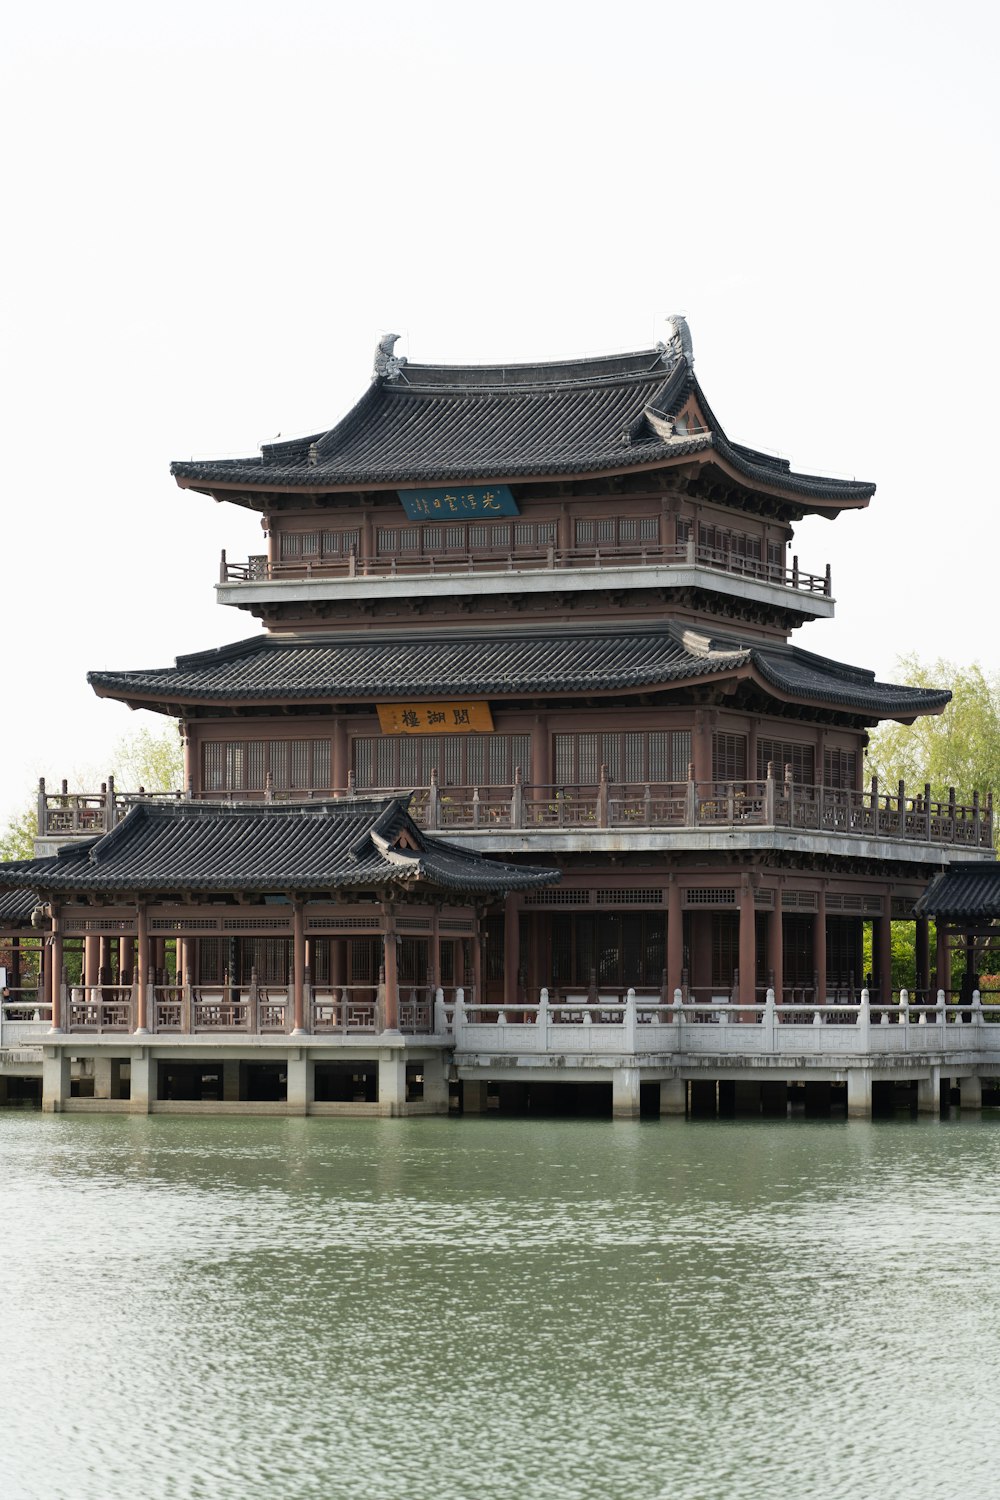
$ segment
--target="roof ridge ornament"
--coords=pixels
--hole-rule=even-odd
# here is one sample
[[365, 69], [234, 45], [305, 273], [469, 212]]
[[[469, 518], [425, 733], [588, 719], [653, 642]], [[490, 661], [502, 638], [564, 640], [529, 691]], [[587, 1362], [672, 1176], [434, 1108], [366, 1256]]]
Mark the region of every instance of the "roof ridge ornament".
[[667, 323], [672, 326], [673, 331], [667, 343], [658, 345], [663, 351], [662, 357], [665, 364], [670, 363], [680, 358], [684, 359], [689, 368], [693, 373], [694, 362], [692, 338], [686, 318], [679, 314], [667, 315]]
[[407, 362], [405, 356], [395, 356], [393, 349], [400, 336], [394, 333], [386, 333], [379, 340], [374, 358], [373, 379], [385, 379], [391, 381], [398, 378], [402, 367]]

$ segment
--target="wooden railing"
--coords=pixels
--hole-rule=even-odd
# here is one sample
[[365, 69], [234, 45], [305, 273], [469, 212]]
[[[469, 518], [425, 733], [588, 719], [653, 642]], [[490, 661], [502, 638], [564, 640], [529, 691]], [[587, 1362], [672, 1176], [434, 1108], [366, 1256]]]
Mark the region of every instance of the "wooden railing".
[[238, 563], [229, 561], [224, 549], [220, 557], [220, 584], [326, 578], [441, 576], [545, 570], [592, 569], [657, 566], [695, 566], [752, 579], [807, 594], [832, 597], [831, 566], [819, 575], [800, 569], [797, 557], [793, 557], [791, 567], [741, 555], [734, 550], [706, 547], [693, 542], [670, 545], [648, 542], [611, 545], [515, 547], [508, 550], [446, 551], [361, 558], [354, 553], [279, 561], [258, 554]]
[[[597, 784], [537, 785], [516, 780], [505, 786], [441, 786], [434, 771], [429, 786], [421, 788], [357, 787], [352, 777], [345, 788], [284, 791], [275, 790], [202, 793], [199, 799], [233, 803], [260, 800], [305, 801], [355, 796], [411, 795], [410, 813], [428, 832], [464, 829], [589, 830], [744, 828], [765, 827], [984, 849], [993, 845], [993, 799], [974, 793], [972, 803], [958, 803], [953, 787], [946, 800], [933, 798], [929, 784], [913, 794], [901, 781], [893, 791], [883, 791], [874, 777], [868, 790], [856, 791], [801, 784], [771, 775], [761, 781], [623, 783], [611, 781], [605, 767]], [[99, 793], [48, 793], [42, 779], [37, 800], [40, 836], [95, 836], [114, 827], [140, 798], [140, 794], [119, 794], [110, 779]], [[182, 793], [141, 794], [141, 800], [179, 800]]]

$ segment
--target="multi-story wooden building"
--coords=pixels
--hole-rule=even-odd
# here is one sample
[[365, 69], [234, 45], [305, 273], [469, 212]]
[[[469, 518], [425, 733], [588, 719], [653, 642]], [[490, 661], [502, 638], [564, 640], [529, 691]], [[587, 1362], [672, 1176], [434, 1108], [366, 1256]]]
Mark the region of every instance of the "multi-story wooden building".
[[[474, 942], [410, 942], [399, 964], [403, 988], [455, 990], [491, 1020], [527, 1015], [545, 989], [549, 1003], [622, 1005], [629, 990], [648, 1003], [757, 1005], [855, 1003], [866, 980], [873, 1000], [891, 1000], [891, 921], [909, 919], [928, 878], [955, 856], [992, 858], [991, 807], [932, 801], [929, 789], [881, 788], [864, 778], [867, 732], [880, 721], [940, 712], [950, 694], [890, 684], [790, 643], [796, 627], [834, 614], [830, 569], [794, 554], [794, 526], [807, 514], [836, 515], [868, 505], [874, 485], [794, 473], [786, 462], [729, 441], [696, 380], [687, 326], [678, 319], [670, 343], [634, 354], [531, 366], [447, 367], [410, 364], [382, 340], [371, 385], [350, 414], [324, 434], [267, 446], [254, 459], [174, 463], [178, 485], [259, 512], [268, 551], [220, 566], [219, 601], [257, 616], [265, 630], [237, 644], [180, 658], [170, 668], [91, 673], [96, 693], [177, 718], [184, 739], [189, 803], [277, 812], [410, 794], [411, 837], [505, 862], [493, 883], [470, 877], [465, 896], [479, 911]], [[273, 990], [305, 966], [309, 986], [385, 985], [392, 969], [379, 946], [394, 919], [371, 935], [320, 932], [296, 959], [296, 933], [185, 936], [172, 961], [150, 949], [158, 978], [220, 993], [253, 982]], [[114, 792], [101, 803], [42, 797], [43, 835], [107, 830], [89, 860], [113, 858]], [[132, 985], [133, 954], [88, 931], [87, 981]], [[917, 919], [918, 996], [949, 986], [947, 945], [930, 952], [926, 920]], [[233, 902], [244, 885], [263, 904], [276, 894], [245, 853], [228, 867]], [[145, 893], [200, 909], [197, 881], [157, 891], [154, 871]], [[315, 1035], [300, 979], [288, 1017], [301, 1035]], [[178, 808], [166, 820], [185, 849], [192, 818]], [[458, 1074], [482, 1080], [483, 1061], [458, 1052]], [[45, 871], [6, 874], [46, 896]], [[864, 976], [864, 924], [872, 924], [873, 974]], [[327, 881], [328, 919], [348, 886]], [[74, 901], [100, 899], [80, 871]], [[282, 892], [295, 897], [295, 869], [287, 867]]]

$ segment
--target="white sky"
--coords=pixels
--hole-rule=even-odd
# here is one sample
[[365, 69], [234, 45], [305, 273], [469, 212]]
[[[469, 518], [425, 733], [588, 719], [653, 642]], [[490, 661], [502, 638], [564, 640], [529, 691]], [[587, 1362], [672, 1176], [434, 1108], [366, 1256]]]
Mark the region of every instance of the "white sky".
[[121, 735], [151, 718], [96, 699], [84, 681], [88, 668], [143, 668], [256, 632], [253, 618], [214, 604], [219, 547], [236, 559], [262, 546], [257, 519], [175, 488], [170, 459], [248, 454], [272, 437], [326, 429], [364, 391], [378, 335], [392, 328], [413, 360], [450, 362], [548, 358], [649, 346], [674, 310], [688, 315], [701, 384], [732, 438], [781, 451], [797, 467], [878, 481], [868, 512], [802, 525], [797, 549], [807, 570], [832, 562], [839, 618], [797, 632], [800, 645], [890, 674], [901, 651], [996, 666], [996, 284], [997, 10], [984, 4], [703, 0], [699, 4], [383, 3], [377, 6], [174, 0], [168, 5], [50, 0], [7, 17], [0, 69], [4, 226], [0, 239], [3, 480], [0, 622], [5, 708], [0, 754], [0, 821], [36, 782], [102, 766]]

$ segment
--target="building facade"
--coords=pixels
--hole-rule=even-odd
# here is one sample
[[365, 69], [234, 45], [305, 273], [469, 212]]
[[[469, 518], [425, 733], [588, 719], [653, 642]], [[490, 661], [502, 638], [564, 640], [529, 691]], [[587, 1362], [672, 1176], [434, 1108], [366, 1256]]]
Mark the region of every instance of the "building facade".
[[[802, 517], [867, 507], [874, 485], [795, 473], [786, 462], [728, 440], [697, 381], [687, 326], [678, 318], [670, 342], [635, 354], [531, 366], [451, 367], [409, 364], [383, 339], [369, 388], [348, 416], [324, 434], [266, 446], [257, 458], [173, 464], [178, 485], [259, 513], [268, 550], [236, 562], [223, 554], [217, 597], [264, 624], [242, 643], [183, 657], [162, 670], [91, 673], [96, 693], [176, 718], [185, 744], [185, 788], [163, 824], [186, 849], [195, 807], [209, 817], [342, 817], [344, 805], [406, 806], [410, 841], [465, 856], [463, 938], [441, 942], [442, 891], [429, 898], [436, 935], [403, 938], [385, 880], [364, 889], [380, 913], [377, 929], [314, 929], [307, 948], [273, 917], [278, 898], [305, 914], [314, 898], [287, 867], [278, 883], [243, 852], [212, 899], [250, 910], [263, 927], [191, 928], [208, 919], [197, 883], [102, 886], [82, 867], [60, 891], [82, 910], [115, 897], [131, 930], [73, 931], [82, 944], [78, 1012], [62, 983], [58, 953], [43, 984], [69, 1030], [113, 984], [128, 998], [121, 1034], [153, 1014], [134, 994], [149, 982], [179, 992], [170, 1003], [187, 1046], [226, 1046], [223, 1024], [197, 1029], [199, 995], [249, 997], [251, 986], [283, 996], [270, 1034], [295, 1035], [308, 1061], [318, 1033], [314, 1006], [367, 986], [373, 999], [361, 1032], [338, 1020], [338, 1044], [398, 1028], [400, 996], [429, 997], [421, 1013], [469, 1107], [501, 1076], [613, 1079], [616, 1104], [631, 1113], [643, 1081], [676, 1087], [684, 1081], [676, 1030], [650, 1050], [653, 1031], [693, 1018], [763, 1023], [769, 1003], [790, 1024], [841, 1008], [893, 1004], [892, 921], [916, 922], [917, 1006], [950, 995], [950, 952], [944, 932], [932, 953], [927, 920], [913, 909], [928, 880], [954, 859], [992, 859], [992, 806], [932, 800], [929, 788], [881, 787], [865, 778], [867, 733], [879, 722], [941, 711], [950, 694], [895, 685], [792, 644], [796, 628], [834, 613], [830, 568], [798, 561], [793, 534]], [[114, 860], [118, 827], [143, 818], [109, 788], [93, 799], [41, 793], [41, 849], [101, 835], [87, 861]], [[6, 870], [9, 934], [32, 913], [52, 940], [55, 866]], [[154, 900], [167, 924], [137, 962], [138, 910]], [[356, 888], [331, 870], [322, 894], [329, 921]], [[603, 1057], [576, 1031], [595, 1022], [619, 1027]], [[311, 1108], [316, 1087], [305, 1081], [295, 1098]], [[631, 1015], [640, 1046], [621, 1045]], [[430, 1044], [412, 1028], [402, 1051]], [[249, 1008], [239, 1023], [261, 1035]]]

